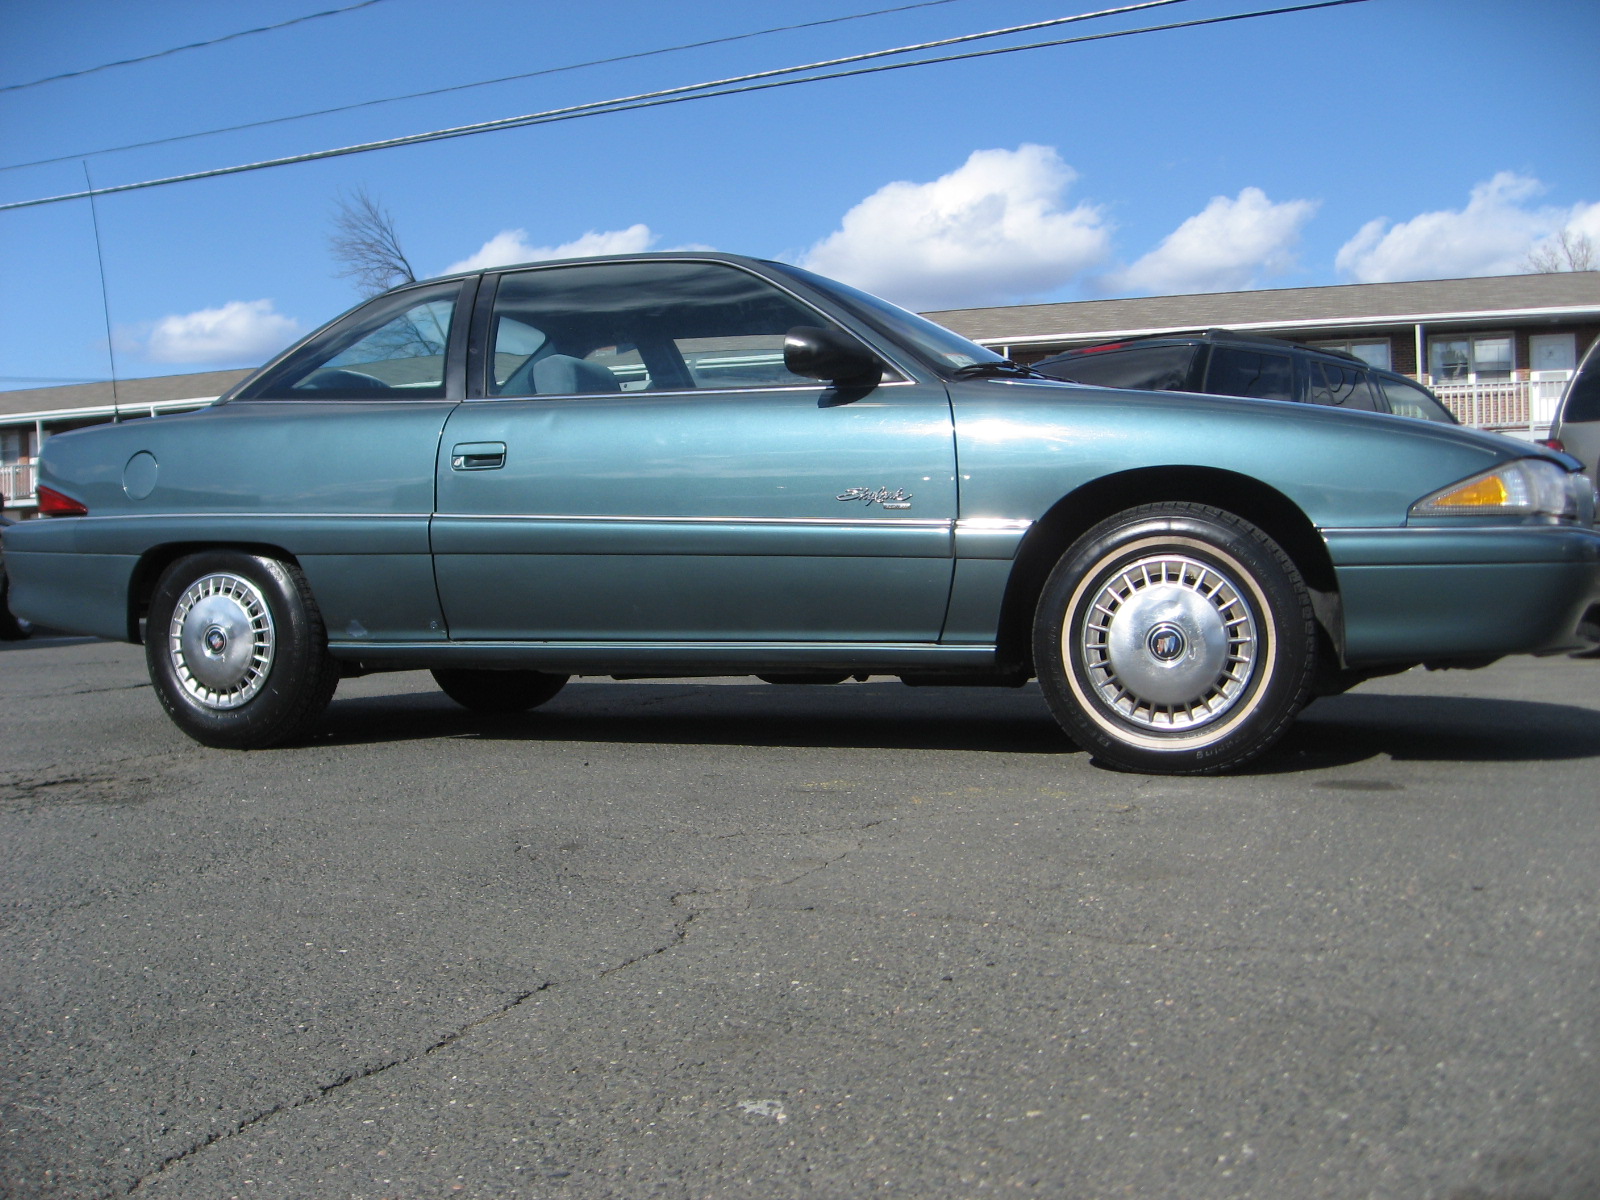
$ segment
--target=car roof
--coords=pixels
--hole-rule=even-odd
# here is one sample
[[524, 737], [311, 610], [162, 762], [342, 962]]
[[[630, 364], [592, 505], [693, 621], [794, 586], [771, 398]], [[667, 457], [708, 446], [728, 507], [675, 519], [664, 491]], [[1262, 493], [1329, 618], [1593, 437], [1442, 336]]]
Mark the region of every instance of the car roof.
[[1167, 333], [1129, 338], [1066, 350], [1043, 361], [1050, 362], [1117, 349], [1147, 346], [1217, 344], [1257, 346], [1285, 351], [1297, 351], [1325, 356], [1368, 366], [1362, 359], [1345, 351], [1308, 345], [1284, 339], [1217, 328], [1210, 328], [1189, 332]]
[[489, 274], [536, 268], [616, 262], [631, 262], [643, 260], [691, 261], [715, 261], [750, 266], [782, 266], [782, 264], [749, 256], [711, 250], [675, 250], [671, 251], [644, 251], [604, 255], [580, 256], [491, 265], [431, 277], [397, 285], [387, 290], [396, 292], [422, 285], [469, 278]]

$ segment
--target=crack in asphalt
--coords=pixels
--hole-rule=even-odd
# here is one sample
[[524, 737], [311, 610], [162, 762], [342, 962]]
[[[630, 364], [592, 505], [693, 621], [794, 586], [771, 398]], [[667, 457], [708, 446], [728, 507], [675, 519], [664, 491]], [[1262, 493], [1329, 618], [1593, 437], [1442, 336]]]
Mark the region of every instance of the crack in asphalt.
[[[738, 896], [747, 897], [765, 888], [785, 887], [832, 867], [862, 848], [859, 842], [831, 858], [825, 858], [788, 878], [762, 881], [752, 881], [748, 886], [687, 891], [674, 894], [670, 902], [677, 907], [683, 907], [685, 901], [691, 901], [696, 897]], [[885, 818], [861, 824], [854, 824], [835, 830], [826, 830], [818, 832], [837, 832], [847, 829], [858, 832], [868, 830], [884, 823]], [[691, 914], [690, 921], [700, 913], [696, 912]], [[748, 907], [748, 901], [741, 907]]]
[[123, 1193], [131, 1196], [171, 1168], [221, 1142], [243, 1133], [280, 1115], [310, 1105], [351, 1084], [375, 1077], [397, 1067], [420, 1061], [430, 1055], [451, 1045], [478, 1027], [505, 1016], [532, 997], [554, 986], [556, 981], [550, 980], [517, 995], [507, 1003], [464, 1024], [418, 1052], [367, 1068], [348, 1072], [337, 1079], [322, 1085], [294, 1100], [275, 1105], [162, 1160], [155, 1168], [142, 1175]]
[[[532, 997], [561, 986], [562, 980], [550, 979], [533, 989], [516, 994], [509, 1002], [462, 1025], [420, 1051], [364, 1069], [349, 1072], [294, 1099], [267, 1108], [164, 1159], [125, 1188], [124, 1195], [134, 1195], [170, 1169], [220, 1143], [244, 1133], [283, 1114], [312, 1105], [350, 1085], [417, 1062], [454, 1044], [476, 1029], [507, 1016]], [[834, 866], [861, 848], [860, 843], [786, 878], [743, 888], [680, 892], [669, 897], [670, 906], [681, 909], [680, 901], [691, 897], [738, 893], [747, 894], [765, 887], [784, 887]], [[684, 945], [700, 912], [690, 911], [673, 921], [672, 935], [662, 944], [594, 974], [593, 979], [608, 978]], [[870, 829], [884, 822], [880, 820], [841, 827], [857, 831]]]

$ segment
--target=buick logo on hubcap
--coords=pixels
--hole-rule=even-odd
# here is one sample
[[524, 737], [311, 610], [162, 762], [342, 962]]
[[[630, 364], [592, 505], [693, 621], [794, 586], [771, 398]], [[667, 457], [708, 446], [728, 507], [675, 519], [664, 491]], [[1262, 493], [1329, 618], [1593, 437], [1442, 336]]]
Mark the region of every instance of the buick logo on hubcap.
[[203, 639], [207, 651], [218, 656], [223, 653], [227, 646], [227, 636], [221, 628], [214, 626], [206, 631]]
[[1152, 657], [1158, 661], [1165, 663], [1175, 661], [1183, 656], [1187, 647], [1186, 640], [1181, 630], [1170, 624], [1161, 624], [1152, 629], [1147, 637], [1147, 647]]

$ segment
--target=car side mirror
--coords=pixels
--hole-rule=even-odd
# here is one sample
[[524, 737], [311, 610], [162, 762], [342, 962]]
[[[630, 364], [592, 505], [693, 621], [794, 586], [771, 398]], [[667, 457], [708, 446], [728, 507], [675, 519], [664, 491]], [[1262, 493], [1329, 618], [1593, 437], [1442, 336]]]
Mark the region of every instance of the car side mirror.
[[786, 332], [784, 348], [785, 367], [794, 374], [830, 382], [840, 387], [870, 387], [881, 381], [883, 374], [883, 363], [877, 356], [854, 339], [836, 330], [811, 326], [796, 326]]

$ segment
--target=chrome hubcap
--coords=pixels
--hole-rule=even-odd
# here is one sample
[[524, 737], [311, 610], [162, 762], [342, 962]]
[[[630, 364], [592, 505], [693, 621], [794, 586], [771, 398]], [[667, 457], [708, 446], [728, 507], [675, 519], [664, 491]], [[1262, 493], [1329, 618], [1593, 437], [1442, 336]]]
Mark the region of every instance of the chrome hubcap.
[[1256, 621], [1236, 584], [1213, 566], [1185, 556], [1165, 554], [1142, 558], [1120, 569], [1102, 584], [1089, 605], [1078, 644], [1091, 686], [1102, 702], [1125, 720], [1147, 729], [1191, 730], [1221, 718], [1244, 696], [1255, 668], [1260, 644]]
[[184, 592], [174, 610], [169, 633], [169, 651], [177, 679], [189, 696], [208, 709], [225, 710], [239, 707], [256, 695], [266, 683], [275, 652], [275, 630], [269, 608], [261, 592], [251, 582], [233, 574], [213, 574], [196, 581]]

